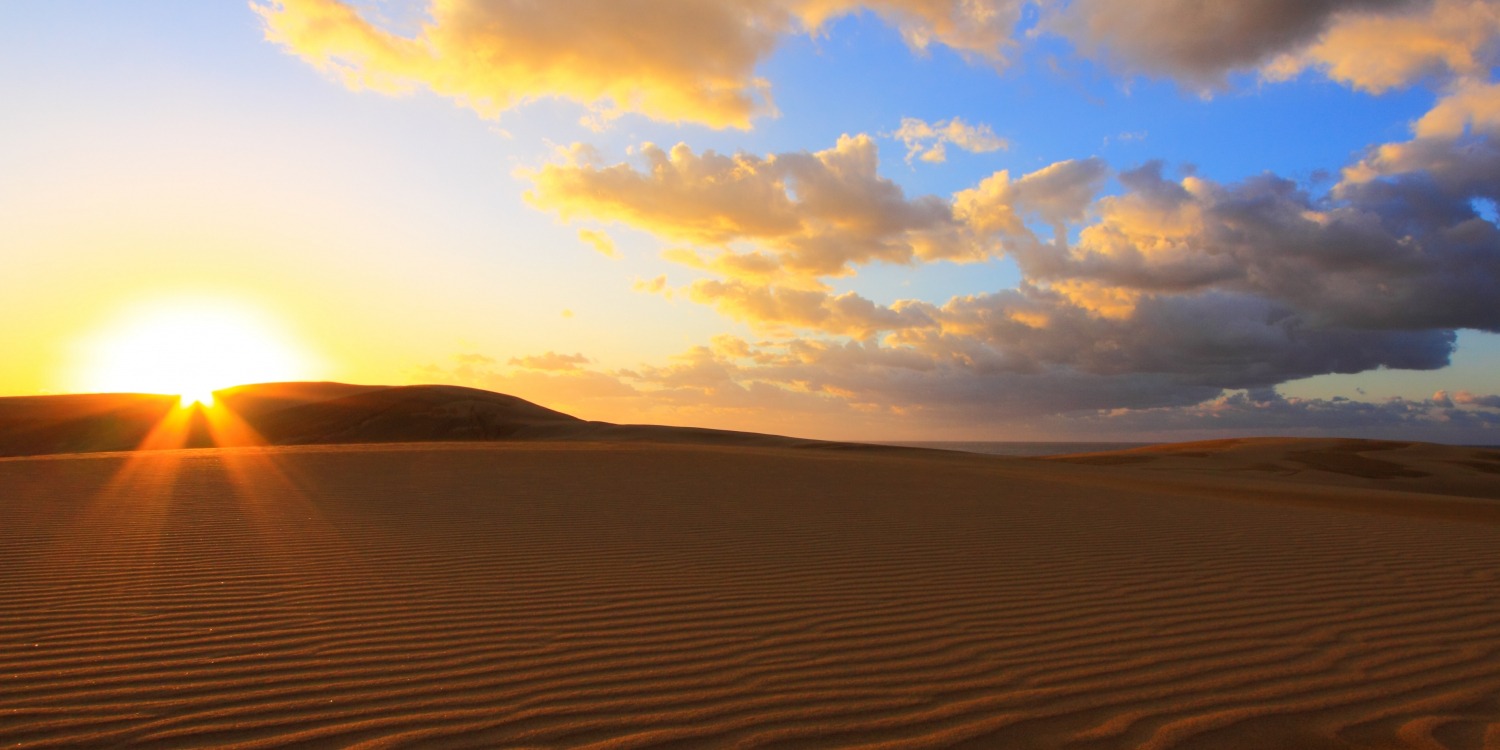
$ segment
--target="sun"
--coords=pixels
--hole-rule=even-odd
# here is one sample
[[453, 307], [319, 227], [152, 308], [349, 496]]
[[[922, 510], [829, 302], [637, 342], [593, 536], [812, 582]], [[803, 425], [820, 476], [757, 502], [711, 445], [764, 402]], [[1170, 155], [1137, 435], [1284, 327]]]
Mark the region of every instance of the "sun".
[[306, 379], [305, 359], [266, 316], [250, 309], [215, 300], [190, 300], [155, 305], [123, 315], [89, 341], [84, 376], [85, 390], [96, 392], [129, 392], [177, 394], [183, 407], [195, 405], [213, 406], [213, 391], [241, 384]]

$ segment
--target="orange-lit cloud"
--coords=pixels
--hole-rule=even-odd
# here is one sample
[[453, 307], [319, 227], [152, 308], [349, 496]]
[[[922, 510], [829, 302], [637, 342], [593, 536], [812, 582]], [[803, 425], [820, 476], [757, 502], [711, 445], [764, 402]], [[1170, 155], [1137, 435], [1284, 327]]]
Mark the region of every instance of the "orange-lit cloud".
[[[695, 391], [707, 404], [723, 398], [740, 403], [755, 389], [784, 391], [862, 414], [873, 408], [957, 419], [964, 405], [998, 418], [1075, 409], [1187, 408], [1230, 389], [1264, 389], [1296, 378], [1380, 368], [1433, 369], [1448, 364], [1456, 328], [1500, 329], [1500, 266], [1483, 249], [1498, 240], [1494, 226], [1476, 219], [1469, 200], [1500, 189], [1485, 159], [1429, 166], [1409, 179], [1397, 176], [1344, 187], [1338, 197], [1318, 198], [1300, 184], [1268, 174], [1226, 185], [1192, 175], [1169, 180], [1156, 163], [1116, 175], [1123, 192], [1097, 197], [1110, 171], [1098, 158], [1060, 162], [1018, 177], [1000, 171], [950, 198], [908, 199], [882, 177], [869, 139], [855, 135], [824, 152], [732, 157], [646, 147], [643, 167], [564, 161], [533, 173], [532, 203], [571, 218], [616, 221], [692, 247], [668, 251], [664, 257], [713, 278], [699, 278], [677, 291], [772, 340], [717, 342], [694, 355], [690, 370], [644, 367], [623, 378], [640, 393], [710, 375], [728, 384]], [[947, 258], [993, 258], [1003, 254], [1015, 260], [1024, 279], [1018, 288], [933, 302], [914, 300], [883, 304], [825, 283], [874, 262], [924, 263]], [[967, 252], [919, 252], [912, 237], [942, 238]], [[1465, 103], [1464, 131], [1488, 121], [1482, 107]], [[904, 215], [925, 217], [914, 224], [890, 220]], [[646, 289], [665, 289], [663, 276]]]
[[601, 254], [610, 258], [618, 257], [618, 253], [612, 239], [606, 234], [597, 230], [579, 229], [578, 234], [579, 239], [588, 244]]
[[1096, 158], [1058, 162], [1013, 180], [1008, 171], [1002, 170], [985, 179], [976, 187], [960, 191], [954, 195], [955, 213], [970, 230], [982, 235], [998, 234], [1013, 235], [1026, 233], [1024, 219], [1030, 217], [1038, 218], [1055, 229], [1080, 219], [1107, 176], [1108, 169], [1104, 162]]
[[1072, 39], [1084, 54], [1109, 61], [1129, 72], [1171, 76], [1199, 88], [1221, 84], [1226, 72], [1260, 67], [1277, 55], [1294, 51], [1315, 41], [1322, 32], [1348, 12], [1396, 10], [1413, 4], [1405, 0], [1222, 0], [1141, 0], [1125, 3], [1108, 0], [1074, 0], [1068, 3], [1053, 3], [1045, 26]]
[[[954, 219], [951, 203], [935, 196], [908, 198], [897, 184], [879, 175], [877, 146], [868, 135], [842, 136], [834, 147], [823, 151], [782, 153], [761, 157], [747, 154], [723, 155], [709, 150], [699, 154], [681, 143], [668, 151], [649, 143], [640, 148], [641, 170], [628, 163], [600, 166], [574, 159], [522, 174], [534, 183], [527, 199], [537, 207], [555, 212], [565, 219], [582, 218], [623, 223], [672, 240], [728, 254], [716, 261], [725, 268], [739, 263], [750, 275], [768, 275], [775, 269], [801, 275], [828, 276], [849, 273], [854, 265], [872, 262], [909, 263], [919, 260], [980, 260], [995, 252]], [[730, 245], [752, 242], [766, 255], [732, 257]]]
[[727, 317], [749, 323], [768, 332], [794, 329], [815, 330], [830, 334], [866, 338], [878, 332], [933, 325], [932, 321], [920, 309], [899, 304], [890, 307], [880, 306], [852, 292], [836, 295], [821, 291], [803, 290], [731, 280], [705, 280], [695, 281], [686, 291], [691, 300], [712, 306]]
[[1381, 178], [1399, 175], [1425, 174], [1442, 181], [1455, 189], [1480, 189], [1479, 194], [1493, 199], [1493, 192], [1481, 189], [1495, 169], [1500, 166], [1500, 83], [1467, 78], [1452, 84], [1431, 110], [1412, 125], [1413, 136], [1410, 140], [1383, 144], [1371, 149], [1365, 157], [1343, 170], [1343, 180], [1336, 192], [1343, 194]]
[[753, 71], [791, 21], [782, 11], [760, 12], [739, 3], [692, 0], [618, 0], [606, 3], [571, 0], [540, 2], [436, 0], [429, 6], [429, 19], [416, 37], [406, 38], [379, 27], [340, 0], [276, 0], [254, 8], [263, 16], [268, 37], [309, 62], [338, 76], [347, 86], [393, 93], [423, 87], [490, 117], [529, 100], [554, 97], [573, 100], [605, 112], [633, 111], [661, 120], [700, 122], [717, 127], [746, 127], [753, 116], [772, 111], [764, 83]]
[[582, 366], [588, 364], [591, 360], [581, 354], [566, 355], [549, 351], [543, 354], [514, 358], [509, 359], [510, 365], [532, 370], [555, 371], [568, 371], [577, 370]]
[[[398, 94], [425, 88], [492, 118], [517, 105], [543, 98], [569, 99], [590, 109], [584, 122], [596, 127], [628, 112], [664, 121], [748, 129], [755, 117], [774, 114], [770, 83], [756, 71], [787, 34], [823, 34], [836, 19], [867, 11], [896, 28], [915, 51], [939, 44], [975, 61], [1001, 68], [1025, 38], [1048, 32], [1068, 37], [1083, 55], [1109, 61], [1127, 72], [1171, 77], [1201, 91], [1224, 86], [1231, 71], [1258, 71], [1268, 80], [1283, 80], [1311, 68], [1352, 87], [1379, 93], [1432, 75], [1485, 76], [1495, 59], [1500, 30], [1500, 5], [1493, 0], [1218, 0], [1149, 0], [1131, 3], [1096, 0], [1039, 3], [1044, 17], [1038, 29], [1025, 36], [1016, 33], [1026, 2], [1015, 0], [554, 0], [430, 0], [421, 29], [407, 37], [382, 27], [349, 0], [259, 0], [251, 5], [262, 18], [267, 38], [354, 88]], [[955, 119], [932, 124], [914, 120], [903, 124], [913, 158], [942, 162], [948, 144], [980, 151], [1004, 146], [993, 134]]]
[[1269, 79], [1286, 79], [1307, 68], [1321, 69], [1329, 78], [1357, 89], [1378, 93], [1408, 85], [1422, 78], [1442, 76], [1487, 76], [1489, 68], [1495, 61], [1496, 45], [1500, 40], [1500, 6], [1490, 0], [1436, 0], [1430, 3], [1409, 4], [1402, 12], [1383, 14], [1351, 14], [1337, 18], [1322, 36], [1308, 48], [1284, 55], [1269, 63], [1264, 73]]
[[380, 27], [350, 3], [339, 0], [270, 0], [252, 6], [263, 19], [268, 38], [353, 88], [400, 94], [423, 87], [491, 118], [524, 102], [542, 98], [565, 98], [592, 108], [594, 124], [628, 111], [664, 121], [701, 123], [714, 127], [748, 127], [753, 117], [774, 113], [768, 82], [756, 75], [756, 66], [769, 55], [781, 35], [801, 31], [816, 33], [831, 20], [867, 9], [897, 27], [916, 50], [940, 43], [977, 59], [1000, 65], [1020, 12], [1020, 2], [961, 0], [563, 0], [432, 0], [419, 34], [407, 38]]
[[[1039, 31], [1065, 34], [1083, 52], [1131, 73], [1166, 76], [1205, 92], [1228, 85], [1235, 72], [1274, 82], [1310, 72], [1370, 93], [1431, 82], [1439, 99], [1405, 141], [1379, 145], [1347, 168], [1334, 191], [1267, 173], [1232, 183], [1165, 173], [1158, 163], [1115, 174], [1098, 157], [1064, 160], [1027, 173], [998, 171], [951, 195], [911, 196], [880, 172], [877, 145], [868, 135], [845, 135], [828, 148], [756, 155], [646, 144], [620, 164], [579, 143], [554, 162], [523, 172], [531, 205], [565, 219], [622, 225], [658, 236], [686, 279], [671, 287], [665, 274], [634, 282], [636, 290], [705, 305], [768, 341], [722, 336], [662, 364], [610, 371], [578, 354], [463, 361], [444, 371], [450, 377], [596, 414], [748, 416], [757, 410], [844, 416], [882, 411], [952, 420], [1136, 409], [1161, 421], [1221, 418], [1247, 423], [1315, 412], [1332, 420], [1425, 419], [1461, 405], [1472, 420], [1490, 396], [1435, 398], [1409, 414], [1401, 404], [1359, 413], [1339, 404], [1281, 399], [1269, 389], [1291, 379], [1382, 368], [1436, 369], [1448, 364], [1459, 328], [1500, 331], [1498, 231], [1472, 207], [1500, 194], [1500, 86], [1491, 81], [1500, 5], [1492, 0], [1145, 1], [1075, 0], [1045, 3]], [[1022, 3], [978, 0], [626, 0], [616, 3], [441, 0], [417, 35], [397, 37], [336, 0], [284, 0], [260, 7], [271, 38], [354, 86], [394, 92], [426, 88], [492, 116], [525, 101], [552, 96], [583, 104], [601, 121], [629, 111], [660, 120], [743, 128], [774, 109], [757, 67], [786, 33], [825, 33], [837, 18], [867, 10], [894, 26], [916, 50], [938, 43], [996, 67], [1009, 55]], [[1022, 275], [1015, 288], [938, 300], [879, 300], [847, 290], [846, 281], [871, 264], [981, 263], [1004, 258]], [[910, 161], [941, 162], [952, 148], [982, 153], [1006, 147], [991, 128], [955, 118], [933, 122], [908, 118], [894, 134]], [[614, 245], [602, 231], [582, 229], [578, 238], [610, 256]], [[1121, 189], [1099, 197], [1113, 176]]]

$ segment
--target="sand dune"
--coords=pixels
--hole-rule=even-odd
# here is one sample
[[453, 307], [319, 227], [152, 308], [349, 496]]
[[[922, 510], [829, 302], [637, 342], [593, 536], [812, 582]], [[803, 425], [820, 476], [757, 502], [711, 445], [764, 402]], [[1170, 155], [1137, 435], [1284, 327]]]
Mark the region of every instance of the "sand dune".
[[[1043, 460], [1081, 467], [1106, 467], [1099, 480], [1110, 483], [1125, 475], [1162, 491], [1207, 489], [1253, 497], [1266, 502], [1300, 503], [1398, 515], [1450, 518], [1500, 522], [1500, 450], [1408, 442], [1344, 439], [1249, 438], [1161, 445], [1116, 452], [1052, 457]], [[1076, 467], [1069, 473], [1075, 481], [1086, 481], [1092, 471]]]
[[0, 456], [39, 455], [171, 448], [455, 441], [543, 440], [796, 446], [819, 442], [731, 431], [585, 421], [509, 395], [456, 386], [365, 386], [336, 383], [275, 383], [236, 387], [217, 392], [215, 409], [179, 410], [177, 397], [143, 394], [101, 394], [0, 398]]
[[1493, 456], [1431, 446], [1352, 450], [1308, 441], [1162, 448], [1140, 460], [1045, 461], [928, 453], [632, 442], [453, 443], [215, 449], [0, 459], [0, 747], [475, 747], [1500, 748], [1500, 518], [1470, 509], [1495, 508]]

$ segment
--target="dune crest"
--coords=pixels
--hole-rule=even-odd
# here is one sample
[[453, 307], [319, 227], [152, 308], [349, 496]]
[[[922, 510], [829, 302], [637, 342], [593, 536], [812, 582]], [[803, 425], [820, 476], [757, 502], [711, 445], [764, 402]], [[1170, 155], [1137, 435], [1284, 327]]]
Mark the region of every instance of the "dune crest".
[[[471, 388], [444, 385], [366, 386], [326, 383], [272, 383], [229, 388], [216, 393], [216, 406], [209, 410], [199, 409], [182, 420], [176, 397], [145, 394], [98, 394], [0, 398], [0, 456], [127, 451], [148, 447], [188, 448], [287, 445], [522, 440], [640, 441], [793, 446], [819, 442], [731, 431], [585, 421], [512, 396]], [[174, 420], [187, 422], [180, 440], [151, 442], [153, 430]], [[242, 429], [213, 431], [208, 424], [220, 410]]]

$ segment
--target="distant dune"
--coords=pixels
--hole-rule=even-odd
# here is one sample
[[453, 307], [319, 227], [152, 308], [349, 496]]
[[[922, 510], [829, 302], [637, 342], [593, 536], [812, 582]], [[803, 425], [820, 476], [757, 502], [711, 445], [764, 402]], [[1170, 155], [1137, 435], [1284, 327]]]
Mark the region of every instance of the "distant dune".
[[1179, 484], [1207, 483], [1285, 499], [1317, 497], [1319, 492], [1365, 508], [1385, 504], [1387, 511], [1415, 512], [1428, 507], [1469, 508], [1472, 514], [1500, 518], [1500, 503], [1433, 500], [1422, 504], [1410, 503], [1410, 494], [1436, 495], [1500, 501], [1500, 450], [1411, 442], [1333, 438], [1245, 438], [1159, 445], [1114, 452], [1048, 457], [1047, 461], [1085, 466], [1110, 467], [1109, 476], [1129, 475], [1144, 481], [1166, 481]]
[[[0, 747], [85, 747], [1080, 748], [1500, 748], [1500, 451], [1394, 442], [1264, 439], [1185, 444], [1086, 456], [1022, 459], [936, 451], [860, 448], [766, 436], [589, 423], [509, 397], [465, 389], [283, 384], [223, 393], [220, 398], [274, 446], [0, 457]], [[6, 449], [25, 449], [28, 434], [51, 450], [129, 444], [137, 423], [176, 407], [149, 396], [0, 400]]]
[[[179, 412], [177, 397], [140, 394], [97, 394], [0, 398], [0, 456], [40, 455], [134, 450], [150, 443], [148, 439], [163, 422], [181, 422], [180, 435], [151, 444], [157, 448], [460, 441], [535, 440], [585, 440], [679, 442], [751, 445], [802, 445], [817, 442], [731, 431], [589, 422], [507, 395], [458, 386], [426, 385], [393, 387], [321, 383], [275, 383], [236, 387], [216, 393], [216, 409]], [[216, 410], [233, 415], [234, 425], [250, 428], [213, 431], [211, 422]]]

